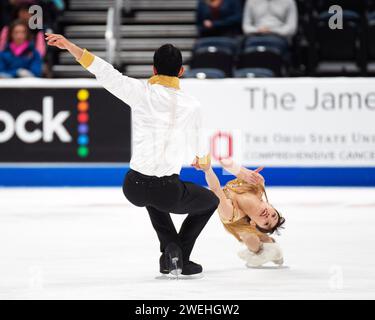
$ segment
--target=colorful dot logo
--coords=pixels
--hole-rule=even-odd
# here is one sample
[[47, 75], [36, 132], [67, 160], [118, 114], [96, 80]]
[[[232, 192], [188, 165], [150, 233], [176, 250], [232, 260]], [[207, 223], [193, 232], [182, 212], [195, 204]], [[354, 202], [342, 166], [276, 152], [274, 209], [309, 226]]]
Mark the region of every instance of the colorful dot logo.
[[78, 135], [77, 142], [78, 146], [77, 153], [80, 158], [87, 158], [89, 154], [89, 141], [90, 143], [89, 136], [89, 108], [90, 108], [88, 100], [90, 96], [89, 91], [85, 89], [78, 90], [77, 96], [78, 102], [77, 106], [78, 114], [77, 118], [78, 122]]

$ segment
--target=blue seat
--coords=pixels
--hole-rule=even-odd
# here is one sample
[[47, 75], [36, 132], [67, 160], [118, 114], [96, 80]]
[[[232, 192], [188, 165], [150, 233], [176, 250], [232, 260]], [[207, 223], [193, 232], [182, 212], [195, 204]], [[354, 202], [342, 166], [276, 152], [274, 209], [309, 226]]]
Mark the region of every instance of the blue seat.
[[374, 60], [375, 58], [375, 44], [373, 40], [375, 36], [375, 12], [370, 12], [368, 15], [368, 39], [372, 39], [369, 41], [367, 41], [368, 48], [368, 53], [370, 60]]
[[194, 47], [193, 51], [195, 51], [201, 48], [214, 47], [220, 48], [224, 48], [232, 51], [233, 54], [236, 54], [238, 50], [238, 41], [232, 38], [226, 37], [208, 37], [206, 38], [202, 38], [198, 39]]
[[355, 61], [360, 55], [360, 48], [358, 45], [360, 42], [360, 21], [361, 17], [358, 13], [348, 10], [343, 12], [344, 22], [343, 30], [338, 29], [332, 30], [329, 26], [328, 22], [332, 15], [327, 12], [320, 14], [317, 26], [317, 33], [318, 57], [319, 60], [336, 61]]
[[273, 48], [280, 51], [282, 55], [286, 55], [287, 54], [289, 45], [287, 40], [284, 38], [280, 37], [276, 35], [255, 35], [246, 38], [244, 44], [244, 49], [256, 47], [261, 46], [268, 48]]
[[234, 72], [234, 77], [237, 78], [270, 78], [275, 77], [275, 75], [273, 71], [269, 69], [263, 68], [242, 68], [244, 69], [239, 69]]
[[371, 12], [375, 10], [375, 0], [366, 0], [367, 10], [367, 11]]
[[212, 68], [201, 68], [199, 69], [192, 69], [185, 72], [183, 77], [186, 78], [209, 79], [222, 79], [226, 78], [226, 74], [221, 70]]
[[[343, 16], [344, 20], [349, 21], [360, 22], [361, 16], [360, 14], [354, 11], [350, 10], [344, 10], [343, 12]], [[319, 16], [319, 20], [321, 21], [328, 22], [330, 18], [335, 14], [327, 12], [322, 12]]]
[[375, 11], [373, 12], [369, 12], [368, 15], [368, 20], [369, 24], [373, 24], [375, 19]]
[[194, 51], [192, 59], [190, 66], [192, 69], [203, 68], [210, 68], [219, 69], [223, 71], [228, 77], [232, 76], [233, 69], [234, 63], [234, 59], [235, 57], [232, 52], [229, 48], [223, 48], [212, 46], [207, 47], [201, 47]]
[[[343, 10], [343, 29], [331, 29], [329, 22], [333, 14], [326, 11], [319, 14], [315, 22], [315, 28], [314, 37], [311, 42], [310, 59], [310, 68], [312, 75], [325, 75], [329, 76], [333, 75], [337, 76], [346, 75], [364, 75], [366, 71], [366, 57], [364, 36], [365, 32], [362, 27], [364, 14], [353, 10]], [[350, 8], [348, 5], [342, 8]]]
[[367, 4], [366, 5], [367, 0], [314, 0], [315, 6], [316, 8], [319, 12], [328, 11], [329, 8], [334, 5], [339, 5], [345, 11], [349, 10], [360, 14], [364, 13], [366, 8]]
[[240, 54], [239, 61], [237, 67], [238, 69], [249, 68], [257, 68], [268, 69], [272, 71], [275, 76], [280, 76], [283, 74], [284, 64], [284, 60], [281, 52], [276, 48], [269, 48], [261, 46], [253, 47], [247, 48]]

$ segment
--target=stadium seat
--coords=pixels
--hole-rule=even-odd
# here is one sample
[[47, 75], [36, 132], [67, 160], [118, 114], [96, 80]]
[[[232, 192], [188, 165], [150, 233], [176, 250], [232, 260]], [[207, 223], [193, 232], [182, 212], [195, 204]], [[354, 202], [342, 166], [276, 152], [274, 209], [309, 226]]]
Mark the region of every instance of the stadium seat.
[[311, 13], [311, 9], [313, 4], [316, 0], [296, 0], [296, 2], [298, 10], [299, 15], [303, 15]]
[[230, 50], [235, 54], [237, 53], [238, 49], [238, 41], [232, 38], [226, 37], [205, 37], [207, 38], [202, 38], [198, 39], [194, 47], [194, 51], [201, 48], [208, 47], [212, 47], [225, 48]]
[[243, 69], [239, 69], [234, 72], [234, 77], [237, 78], [270, 78], [275, 77], [275, 75], [273, 71], [268, 69], [262, 68], [245, 68]]
[[329, 28], [328, 21], [332, 15], [328, 13], [323, 13], [319, 16], [319, 20], [317, 28], [317, 39], [319, 46], [319, 54], [321, 59], [334, 60], [355, 60], [358, 54], [359, 47], [358, 46], [360, 27], [359, 20], [360, 22], [360, 16], [353, 11], [346, 11], [344, 15], [344, 30], [333, 30]]
[[282, 55], [280, 51], [274, 48], [269, 48], [261, 46], [255, 47], [247, 48], [240, 54], [239, 61], [237, 67], [241, 69], [244, 68], [261, 68], [270, 69], [276, 76], [280, 76], [284, 73], [283, 71], [284, 63]]
[[234, 63], [234, 57], [233, 53], [230, 49], [226, 48], [219, 47], [213, 46], [203, 47], [197, 49], [193, 54], [192, 60], [190, 65], [192, 69], [201, 68], [213, 68], [221, 70], [229, 77], [232, 76], [233, 69]]
[[[332, 15], [328, 12], [324, 12], [319, 15], [316, 23], [315, 38], [313, 42], [314, 46], [312, 50], [313, 58], [312, 57], [314, 67], [313, 73], [320, 72], [319, 64], [330, 62], [329, 68], [333, 73], [337, 72], [339, 75], [347, 69], [349, 73], [361, 73], [365, 72], [365, 60], [364, 51], [362, 45], [364, 41], [362, 37], [362, 24], [361, 15], [355, 11], [347, 10], [344, 13], [343, 29], [331, 29], [328, 22]], [[333, 64], [335, 64], [337, 68], [332, 68]], [[323, 74], [326, 71], [321, 70]]]
[[313, 0], [295, 0], [298, 8], [298, 27], [296, 35], [293, 37], [290, 48], [290, 73], [299, 76], [307, 75], [306, 74], [308, 67], [308, 60], [309, 54], [308, 54], [311, 44], [311, 34], [313, 31], [313, 25], [312, 21], [313, 11]]
[[245, 39], [244, 44], [244, 49], [262, 46], [268, 48], [273, 48], [280, 51], [283, 55], [288, 52], [288, 44], [286, 40], [284, 39], [275, 35], [265, 35], [263, 36], [250, 36]]
[[366, 2], [367, 10], [368, 12], [372, 12], [375, 11], [375, 0], [367, 0]]
[[198, 69], [193, 69], [186, 71], [183, 77], [183, 78], [187, 78], [206, 79], [222, 79], [226, 78], [226, 75], [222, 70], [210, 68], [202, 68]]
[[328, 12], [329, 8], [334, 5], [338, 5], [343, 8], [344, 11], [349, 10], [354, 11], [360, 14], [364, 13], [366, 8], [366, 0], [315, 0], [314, 2], [316, 10], [320, 13], [324, 11]]
[[[375, 39], [375, 12], [373, 12], [368, 15], [368, 39]], [[369, 57], [372, 61], [373, 60], [375, 59], [375, 42], [373, 41], [368, 41], [368, 51]]]
[[375, 39], [375, 12], [370, 12], [368, 15], [368, 19], [367, 42], [366, 40], [367, 48], [367, 70], [369, 74], [374, 75], [375, 73], [375, 42], [371, 39]]

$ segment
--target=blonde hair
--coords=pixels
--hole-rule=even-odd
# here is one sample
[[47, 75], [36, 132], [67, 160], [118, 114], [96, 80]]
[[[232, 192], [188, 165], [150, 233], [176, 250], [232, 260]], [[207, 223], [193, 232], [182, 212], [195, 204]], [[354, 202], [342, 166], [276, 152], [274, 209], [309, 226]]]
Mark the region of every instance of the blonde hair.
[[[279, 212], [275, 208], [275, 210], [279, 216], [279, 220], [278, 223], [271, 231], [262, 229], [259, 226], [255, 227], [249, 225], [250, 217], [245, 217], [234, 223], [225, 225], [225, 228], [231, 233], [241, 242], [238, 232], [240, 231], [245, 232], [250, 232], [254, 233], [258, 235], [258, 237], [263, 238], [267, 234], [271, 234], [276, 231], [278, 234], [278, 230], [285, 222], [285, 218], [283, 218]], [[269, 203], [267, 195], [264, 184], [260, 185], [260, 184], [256, 185], [247, 183], [246, 181], [237, 178], [228, 182], [225, 187], [226, 188], [238, 194], [250, 193], [255, 194], [265, 195], [267, 203]]]
[[238, 194], [242, 194], [247, 193], [257, 194], [261, 193], [263, 195], [264, 193], [267, 202], [268, 202], [268, 198], [266, 192], [265, 187], [262, 183], [262, 185], [257, 184], [257, 185], [247, 183], [246, 181], [237, 178], [228, 182], [226, 185], [227, 188], [234, 192]]

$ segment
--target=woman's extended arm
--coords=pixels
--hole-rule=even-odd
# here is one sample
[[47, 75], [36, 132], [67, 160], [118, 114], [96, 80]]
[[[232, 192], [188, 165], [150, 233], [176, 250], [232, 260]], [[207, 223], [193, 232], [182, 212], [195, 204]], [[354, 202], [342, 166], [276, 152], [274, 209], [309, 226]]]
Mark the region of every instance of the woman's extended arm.
[[211, 165], [210, 155], [206, 156], [208, 157], [198, 158], [197, 156], [195, 162], [192, 164], [196, 169], [204, 171], [205, 175], [205, 178], [210, 189], [219, 198], [220, 202], [218, 208], [219, 215], [225, 220], [231, 220], [233, 217], [233, 205], [231, 201], [225, 195], [221, 187], [220, 182], [212, 168]]

